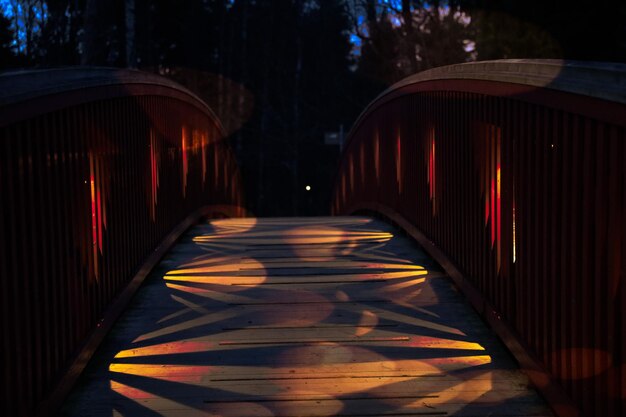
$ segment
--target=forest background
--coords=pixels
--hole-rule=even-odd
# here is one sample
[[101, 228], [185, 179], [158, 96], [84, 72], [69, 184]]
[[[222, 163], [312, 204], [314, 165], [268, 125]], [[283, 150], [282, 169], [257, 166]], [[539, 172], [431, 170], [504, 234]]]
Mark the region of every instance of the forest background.
[[511, 58], [542, 58], [626, 62], [626, 1], [492, 0], [41, 0], [0, 0], [0, 71], [84, 65], [135, 68], [173, 78], [203, 98], [221, 118], [244, 176], [248, 208], [258, 216], [320, 215], [328, 213], [331, 188], [340, 153], [340, 142], [365, 106], [388, 86], [411, 74], [437, 66], [479, 60]]

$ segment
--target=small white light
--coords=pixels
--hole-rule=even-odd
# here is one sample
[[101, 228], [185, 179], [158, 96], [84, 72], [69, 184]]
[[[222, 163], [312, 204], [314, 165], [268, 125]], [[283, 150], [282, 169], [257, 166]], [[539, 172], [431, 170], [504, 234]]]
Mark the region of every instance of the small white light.
[[310, 191], [311, 190], [311, 186], [308, 185], [305, 187], [306, 191]]

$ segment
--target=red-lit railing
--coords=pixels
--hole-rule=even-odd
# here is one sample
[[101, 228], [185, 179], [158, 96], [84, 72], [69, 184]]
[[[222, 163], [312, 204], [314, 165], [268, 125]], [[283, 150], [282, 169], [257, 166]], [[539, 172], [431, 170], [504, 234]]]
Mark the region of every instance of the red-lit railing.
[[201, 215], [238, 215], [242, 214], [239, 176], [233, 155], [224, 139], [220, 123], [207, 106], [189, 91], [163, 78], [134, 71], [84, 68], [7, 74], [0, 77], [0, 272], [2, 362], [1, 392], [3, 415], [31, 416], [52, 411], [84, 365], [121, 307], [171, 241]]
[[352, 129], [336, 182], [332, 209], [337, 215], [371, 210], [390, 218], [420, 240], [444, 265], [475, 306], [502, 337], [559, 415], [626, 416], [626, 275], [626, 65], [545, 61], [510, 60], [457, 65], [428, 71], [409, 78], [390, 88], [369, 106]]

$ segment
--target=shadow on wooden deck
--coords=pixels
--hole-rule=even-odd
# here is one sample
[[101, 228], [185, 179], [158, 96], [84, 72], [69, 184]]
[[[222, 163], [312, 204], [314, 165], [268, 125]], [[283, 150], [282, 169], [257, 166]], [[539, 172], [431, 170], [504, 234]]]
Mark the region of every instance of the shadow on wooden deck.
[[443, 272], [419, 247], [384, 223], [363, 217], [216, 220], [191, 229], [154, 271], [94, 358], [62, 412], [68, 416], [370, 416], [547, 416], [552, 415], [502, 346], [463, 299]]

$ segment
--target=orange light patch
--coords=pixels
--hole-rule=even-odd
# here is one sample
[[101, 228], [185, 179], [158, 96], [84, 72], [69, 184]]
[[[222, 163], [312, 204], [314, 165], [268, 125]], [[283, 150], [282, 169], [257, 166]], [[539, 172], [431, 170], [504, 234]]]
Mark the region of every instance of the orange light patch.
[[[316, 225], [308, 225], [292, 229], [283, 234], [283, 240], [285, 244], [292, 245], [292, 249], [301, 261], [331, 261], [335, 259], [340, 255], [350, 253], [355, 246], [357, 241], [387, 241], [393, 237], [392, 234], [384, 232], [373, 232], [353, 231], [343, 230], [332, 226]], [[311, 257], [309, 250], [309, 245], [315, 245], [317, 252], [323, 252], [315, 257]]]
[[335, 292], [335, 298], [339, 301], [346, 302], [350, 300], [350, 298], [348, 294], [343, 291], [339, 290]]
[[147, 356], [164, 355], [188, 353], [201, 352], [211, 350], [215, 345], [214, 343], [205, 341], [191, 340], [183, 340], [181, 341], [177, 341], [142, 347], [125, 350], [118, 352], [114, 358], [144, 357]]
[[185, 268], [168, 271], [166, 276], [203, 273], [233, 272], [243, 270], [259, 270], [264, 271], [264, 265], [260, 262], [248, 259], [245, 262], [239, 259], [232, 259], [232, 262], [223, 264], [208, 266], [200, 266], [203, 264], [198, 262], [198, 266], [191, 268]]
[[189, 147], [188, 141], [189, 141], [187, 128], [183, 125], [181, 135], [181, 146], [182, 168], [182, 193], [184, 198], [186, 196], [186, 192], [188, 172], [188, 145]]
[[201, 135], [201, 142], [200, 146], [201, 146], [202, 169], [202, 183], [204, 189], [204, 187], [206, 182], [207, 166], [207, 157], [206, 157], [208, 145], [208, 133], [206, 132], [202, 132]]
[[403, 189], [402, 178], [402, 166], [401, 139], [399, 131], [396, 137], [396, 153], [395, 157], [396, 163], [396, 178], [398, 186], [398, 194], [402, 193]]
[[205, 365], [174, 365], [165, 363], [147, 364], [117, 363], [113, 363], [109, 365], [109, 372], [158, 378], [162, 377], [166, 378], [186, 376], [203, 376], [213, 374], [217, 367]]
[[429, 132], [428, 145], [427, 156], [428, 154], [427, 173], [427, 177], [429, 189], [429, 196], [431, 201], [433, 217], [436, 213], [437, 201], [436, 194], [437, 196], [436, 155], [435, 132], [434, 128], [431, 128]]
[[473, 350], [486, 350], [480, 344], [472, 342], [461, 341], [450, 339], [439, 338], [423, 336], [413, 336], [409, 344], [413, 347], [437, 349], [450, 349]]
[[373, 331], [379, 323], [379, 319], [377, 315], [373, 312], [368, 310], [364, 310], [361, 315], [358, 325], [355, 332], [355, 336], [362, 336], [367, 334]]
[[[311, 237], [291, 238], [283, 240], [256, 238], [240, 238], [232, 237], [215, 239], [222, 243], [226, 243], [244, 245], [265, 245], [278, 244], [282, 243], [292, 245], [306, 245], [327, 244], [340, 243], [335, 237], [329, 236], [318, 236], [316, 237]], [[361, 237], [355, 236], [340, 242], [359, 241], [384, 242], [388, 241], [391, 238], [387, 236], [374, 237], [376, 236], [367, 236]], [[210, 241], [216, 238], [200, 237], [192, 239], [196, 242]]]
[[267, 280], [267, 276], [244, 276], [222, 275], [166, 275], [163, 279], [170, 281], [181, 281], [193, 283], [208, 284], [231, 285], [235, 284], [252, 286], [261, 284]]
[[160, 161], [160, 152], [159, 143], [155, 133], [151, 128], [150, 133], [150, 168], [151, 172], [150, 174], [151, 180], [150, 187], [150, 215], [153, 222], [156, 221], [156, 209], [158, 202], [158, 192], [160, 181], [159, 175]]
[[376, 176], [377, 184], [380, 180], [380, 142], [379, 133], [377, 129], [375, 134], [374, 141], [374, 164]]
[[107, 225], [106, 206], [103, 195], [104, 189], [104, 180], [102, 171], [103, 169], [101, 161], [93, 152], [89, 152], [89, 178], [91, 210], [91, 236], [92, 238], [93, 276], [96, 281], [99, 281], [100, 271], [100, 257], [103, 253], [103, 232]]

